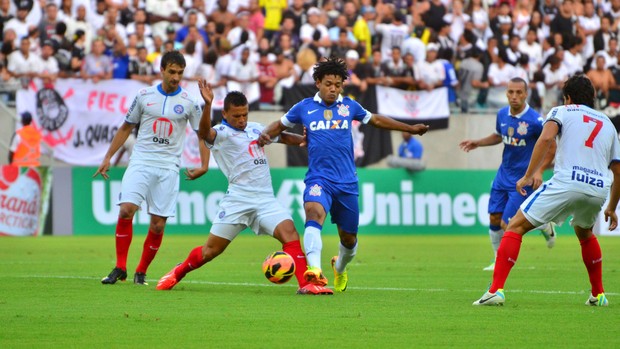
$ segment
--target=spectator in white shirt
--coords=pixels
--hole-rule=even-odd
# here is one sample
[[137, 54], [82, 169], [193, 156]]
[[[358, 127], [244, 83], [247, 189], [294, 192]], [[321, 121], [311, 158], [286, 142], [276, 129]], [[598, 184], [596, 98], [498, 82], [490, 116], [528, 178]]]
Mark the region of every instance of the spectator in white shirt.
[[257, 101], [260, 97], [260, 86], [258, 81], [259, 75], [259, 71], [256, 63], [250, 60], [250, 49], [246, 47], [242, 50], [240, 59], [236, 59], [232, 61], [228, 74], [228, 89], [240, 91], [247, 95], [250, 104]]
[[317, 7], [311, 7], [307, 13], [307, 23], [303, 24], [300, 29], [300, 39], [303, 44], [311, 46], [318, 51], [321, 55], [325, 54], [327, 48], [331, 46], [331, 42], [328, 30], [325, 25], [320, 23], [320, 17], [322, 13]]
[[585, 64], [585, 60], [581, 54], [583, 43], [583, 39], [580, 37], [569, 37], [566, 44], [570, 48], [564, 52], [563, 63], [566, 68], [569, 75], [573, 75], [579, 72], [583, 72], [583, 68]]
[[531, 69], [536, 70], [540, 69], [542, 62], [542, 49], [541, 45], [537, 41], [537, 32], [535, 28], [529, 28], [525, 40], [521, 40], [518, 46], [518, 50], [523, 53], [528, 55], [529, 59], [529, 64]]
[[416, 62], [420, 62], [426, 60], [426, 46], [422, 40], [413, 36], [411, 36], [404, 40], [401, 47], [401, 51], [403, 55], [410, 54], [414, 56]]
[[451, 28], [450, 32], [450, 36], [453, 42], [458, 42], [460, 38], [464, 31], [466, 23], [470, 22], [471, 18], [469, 15], [463, 12], [463, 4], [462, 0], [453, 0], [452, 5], [452, 9], [451, 13], [444, 15], [443, 20], [448, 23], [449, 23]]
[[377, 24], [375, 29], [377, 34], [381, 34], [381, 45], [380, 47], [383, 61], [391, 59], [391, 51], [393, 46], [401, 46], [405, 39], [410, 36], [411, 31], [405, 22], [406, 20], [404, 16], [401, 12], [397, 12], [394, 14], [392, 22], [388, 24], [381, 23], [382, 18], [388, 14], [380, 12], [376, 22]]
[[[618, 51], [618, 39], [615, 37], [610, 37], [608, 43], [608, 49], [604, 51], [602, 50], [597, 52], [596, 55], [597, 56], [601, 55], [605, 57], [606, 65], [607, 68], [611, 68], [618, 65], [617, 55]], [[591, 69], [596, 69], [596, 61], [594, 58], [591, 63]]]
[[544, 81], [546, 89], [546, 93], [543, 104], [543, 110], [549, 110], [554, 106], [558, 104], [560, 100], [562, 86], [568, 77], [568, 72], [562, 63], [562, 59], [556, 55], [554, 55], [549, 58], [549, 63], [542, 69], [545, 76]]
[[512, 65], [507, 63], [508, 60], [505, 51], [500, 51], [497, 57], [495, 62], [490, 65], [488, 73], [488, 78], [489, 82], [492, 87], [506, 87], [508, 83], [515, 75], [515, 67]]
[[584, 5], [584, 10], [583, 16], [578, 17], [578, 20], [577, 24], [586, 38], [586, 41], [582, 51], [583, 56], [586, 60], [593, 56], [594, 52], [594, 46], [593, 39], [594, 35], [600, 28], [601, 23], [600, 18], [596, 15], [595, 10], [594, 3], [591, 1], [587, 1]]
[[231, 53], [235, 59], [240, 59], [242, 52], [246, 47], [250, 49], [250, 52], [256, 52], [258, 48], [258, 42], [255, 33], [249, 29], [249, 21], [250, 13], [246, 11], [237, 14], [236, 26], [227, 33], [227, 39], [233, 48]]
[[29, 25], [26, 19], [29, 12], [27, 7], [20, 4], [17, 9], [16, 17], [11, 19], [6, 23], [4, 25], [4, 32], [8, 29], [12, 29], [16, 35], [15, 46], [19, 46], [21, 39], [28, 36], [29, 32]]
[[21, 79], [23, 86], [27, 85], [32, 78], [36, 77], [39, 71], [40, 62], [40, 58], [30, 52], [30, 39], [27, 37], [23, 37], [20, 43], [20, 49], [10, 54], [8, 60], [7, 70], [11, 77]]
[[429, 43], [427, 46], [426, 59], [425, 61], [417, 62], [418, 71], [420, 72], [420, 76], [416, 78], [419, 88], [429, 91], [443, 86], [443, 82], [445, 78], [445, 69], [443, 63], [437, 59], [439, 48], [439, 44], [435, 43]]
[[42, 46], [40, 63], [38, 67], [37, 76], [43, 80], [44, 85], [50, 84], [54, 82], [58, 76], [59, 70], [58, 62], [54, 56], [54, 43], [50, 40], [45, 40]]

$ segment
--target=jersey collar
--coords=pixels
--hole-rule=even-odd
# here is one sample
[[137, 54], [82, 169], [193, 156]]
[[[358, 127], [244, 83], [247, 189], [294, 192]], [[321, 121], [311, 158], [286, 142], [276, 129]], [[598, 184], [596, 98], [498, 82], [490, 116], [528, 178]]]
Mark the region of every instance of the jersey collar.
[[245, 130], [240, 129], [236, 128], [231, 125], [224, 119], [222, 119], [222, 125], [226, 126], [233, 129], [234, 130], [242, 132], [245, 132]]
[[161, 83], [157, 85], [157, 89], [162, 95], [167, 96], [174, 96], [180, 93], [181, 91], [181, 87], [179, 86], [176, 91], [175, 91], [171, 93], [166, 93], [163, 89], [162, 85]]
[[509, 114], [510, 116], [518, 119], [522, 117], [530, 108], [529, 104], [526, 103], [524, 110], [520, 113], [516, 115], [510, 115], [510, 108], [509, 110]]
[[[320, 97], [318, 92], [317, 92], [314, 97], [313, 100], [317, 102], [318, 103], [322, 103], [322, 104], [326, 105]], [[337, 99], [334, 104], [339, 103], [340, 103], [344, 100], [343, 99], [342, 95], [339, 94]]]

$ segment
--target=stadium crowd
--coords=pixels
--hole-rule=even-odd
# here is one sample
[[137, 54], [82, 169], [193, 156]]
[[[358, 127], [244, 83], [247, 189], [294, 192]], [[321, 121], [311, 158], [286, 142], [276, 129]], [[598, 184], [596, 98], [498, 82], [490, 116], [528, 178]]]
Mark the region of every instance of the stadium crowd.
[[298, 83], [312, 83], [313, 64], [322, 56], [344, 57], [349, 65], [351, 77], [348, 82], [363, 91], [370, 85], [377, 84], [410, 90], [430, 90], [444, 85], [450, 88], [450, 102], [455, 102], [465, 113], [473, 105], [496, 107], [505, 104], [504, 89], [512, 77], [523, 77], [531, 87], [530, 105], [538, 109], [547, 110], [558, 102], [561, 83], [569, 76], [581, 71], [587, 74], [598, 90], [597, 102], [600, 109], [620, 106], [620, 76], [617, 35], [620, 24], [620, 0], [468, 0], [212, 0], [0, 0], [0, 29], [2, 36], [0, 59], [0, 91], [14, 90], [27, 85], [32, 78], [42, 78], [45, 84], [66, 77], [90, 79], [94, 82], [105, 79], [134, 79], [149, 83], [159, 78], [159, 62], [162, 52], [176, 48], [184, 54], [187, 64], [184, 75], [187, 80], [205, 79], [215, 87], [225, 86], [228, 81], [259, 86], [261, 103], [278, 104], [282, 89]]

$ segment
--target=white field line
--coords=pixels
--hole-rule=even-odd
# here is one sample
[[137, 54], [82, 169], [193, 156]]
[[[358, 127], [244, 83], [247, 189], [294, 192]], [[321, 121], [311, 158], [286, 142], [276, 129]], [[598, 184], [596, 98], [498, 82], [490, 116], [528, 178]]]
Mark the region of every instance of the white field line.
[[[482, 292], [485, 290], [461, 289], [433, 288], [406, 288], [384, 287], [357, 287], [351, 286], [346, 289], [354, 290], [375, 291], [410, 292], [429, 292], [433, 293], [446, 292], [454, 292], [471, 293]], [[255, 283], [216, 282], [210, 281], [188, 280], [184, 280], [182, 284], [192, 284], [213, 285], [232, 286], [255, 287], [281, 287], [285, 286], [292, 287], [292, 285], [282, 285]], [[510, 289], [506, 292], [513, 293], [538, 294], [583, 295], [588, 294], [584, 291], [572, 291], [550, 290], [530, 290]], [[13, 276], [14, 278], [35, 279], [68, 279], [95, 280], [99, 281], [100, 279], [95, 277], [79, 276], [70, 276], [30, 275], [23, 275], [19, 276]], [[620, 293], [610, 292], [606, 292], [605, 295], [618, 296]], [[148, 279], [147, 281], [154, 285], [159, 280], [155, 279]]]

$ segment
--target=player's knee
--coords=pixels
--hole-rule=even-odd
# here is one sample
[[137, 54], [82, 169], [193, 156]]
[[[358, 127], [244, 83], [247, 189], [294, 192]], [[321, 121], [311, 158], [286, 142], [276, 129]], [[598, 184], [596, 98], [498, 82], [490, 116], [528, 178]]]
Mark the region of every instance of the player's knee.
[[128, 205], [121, 205], [119, 211], [119, 218], [124, 219], [133, 219], [133, 217], [136, 211], [132, 206]]
[[162, 234], [164, 233], [165, 225], [165, 221], [154, 221], [156, 222], [151, 222], [149, 229], [152, 233], [157, 234]]
[[490, 214], [490, 225], [499, 226], [501, 226], [502, 222], [502, 213], [497, 213], [499, 214]]
[[345, 233], [340, 235], [340, 241], [343, 246], [347, 248], [352, 249], [357, 243], [357, 236], [358, 235], [354, 234]]

